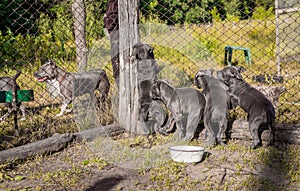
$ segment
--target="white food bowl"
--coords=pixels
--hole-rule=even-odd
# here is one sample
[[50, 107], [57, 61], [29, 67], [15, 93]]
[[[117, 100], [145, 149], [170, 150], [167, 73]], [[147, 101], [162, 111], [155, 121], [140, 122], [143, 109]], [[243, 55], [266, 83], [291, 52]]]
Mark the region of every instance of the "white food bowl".
[[204, 148], [199, 146], [170, 146], [169, 149], [171, 156], [172, 160], [173, 160], [177, 162], [183, 162], [187, 163], [200, 162], [202, 159], [204, 152]]

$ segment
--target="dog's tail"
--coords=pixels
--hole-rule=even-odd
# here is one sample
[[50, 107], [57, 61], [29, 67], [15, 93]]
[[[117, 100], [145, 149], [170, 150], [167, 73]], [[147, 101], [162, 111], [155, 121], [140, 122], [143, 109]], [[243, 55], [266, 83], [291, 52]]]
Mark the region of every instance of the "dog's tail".
[[273, 110], [267, 113], [268, 116], [267, 127], [269, 131], [269, 137], [267, 142], [267, 146], [271, 146], [274, 145], [275, 141], [275, 111], [273, 107]]
[[268, 146], [274, 145], [275, 141], [275, 116], [274, 116], [272, 117], [271, 118], [271, 123], [269, 125], [269, 137]]
[[213, 121], [211, 122], [212, 126], [212, 129], [215, 136], [216, 138], [219, 132], [219, 121]]
[[108, 95], [110, 88], [110, 83], [107, 75], [105, 71], [106, 70], [102, 70], [100, 74], [97, 86], [97, 88], [100, 92], [100, 96], [101, 102], [105, 102], [105, 101], [108, 96]]

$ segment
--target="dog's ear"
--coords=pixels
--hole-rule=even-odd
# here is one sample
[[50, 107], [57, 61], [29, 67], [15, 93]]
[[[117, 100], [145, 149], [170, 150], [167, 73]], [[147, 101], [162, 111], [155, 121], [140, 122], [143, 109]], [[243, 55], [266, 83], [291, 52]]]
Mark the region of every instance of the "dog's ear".
[[235, 79], [243, 80], [243, 78], [241, 74], [237, 68], [234, 69], [236, 70], [230, 70], [232, 75], [232, 77], [237, 78]]
[[132, 52], [134, 57], [138, 60], [139, 60], [139, 50], [138, 52], [139, 48], [139, 44], [135, 44], [133, 47], [133, 51]]
[[160, 92], [160, 81], [156, 79], [154, 79], [151, 87], [150, 93], [150, 97], [153, 97], [153, 95], [157, 95], [157, 92]]
[[148, 53], [151, 58], [154, 59], [154, 52], [153, 54], [154, 48], [149, 45], [146, 44], [145, 46]]
[[217, 71], [217, 78], [222, 81], [224, 81], [224, 76], [222, 71]]
[[203, 76], [201, 73], [201, 71], [198, 71], [195, 75], [194, 79], [194, 83], [198, 88], [202, 88], [202, 84], [201, 75]]
[[198, 78], [205, 75], [206, 72], [204, 70], [200, 70], [196, 73], [195, 78]]
[[49, 62], [50, 66], [55, 67], [56, 67], [56, 63], [52, 60], [47, 61]]
[[208, 69], [210, 70], [206, 70], [208, 71], [208, 75], [211, 76], [213, 75], [214, 71], [214, 69]]
[[155, 83], [156, 87], [160, 90], [161, 82], [162, 81], [156, 80], [155, 79]]
[[158, 82], [155, 78], [152, 83], [154, 87], [155, 85], [155, 87], [158, 86]]
[[197, 71], [194, 77], [194, 79], [197, 79], [199, 76]]
[[242, 66], [235, 66], [239, 73], [245, 72], [247, 70]]

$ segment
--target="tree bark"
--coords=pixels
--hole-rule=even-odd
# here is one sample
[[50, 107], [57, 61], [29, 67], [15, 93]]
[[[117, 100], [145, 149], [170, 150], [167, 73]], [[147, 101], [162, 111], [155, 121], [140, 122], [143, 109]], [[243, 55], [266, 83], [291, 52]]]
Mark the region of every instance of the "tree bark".
[[118, 0], [119, 20], [119, 56], [120, 60], [119, 97], [119, 115], [118, 120], [119, 124], [131, 133], [134, 134], [139, 133], [137, 134], [143, 133], [142, 129], [138, 127], [138, 119], [139, 97], [137, 75], [137, 62], [136, 58], [132, 54], [133, 50], [133, 46], [140, 41], [139, 37], [138, 24], [138, 0]]
[[29, 158], [39, 154], [52, 153], [59, 151], [63, 149], [74, 140], [78, 142], [85, 141], [91, 141], [95, 138], [100, 136], [105, 137], [113, 136], [121, 134], [125, 131], [123, 128], [115, 124], [107, 126], [103, 126], [79, 132], [72, 135], [68, 133], [64, 134], [55, 134], [51, 137], [35, 142], [24, 145], [6, 150], [0, 151], [0, 164], [8, 162], [12, 162], [17, 160], [21, 160]]
[[[21, 160], [29, 158], [39, 154], [51, 153], [59, 151], [65, 148], [69, 144], [73, 142], [74, 140], [78, 142], [85, 141], [91, 141], [95, 138], [100, 136], [104, 137], [115, 136], [125, 132], [125, 129], [118, 124], [111, 124], [113, 125], [103, 126], [79, 132], [72, 135], [68, 133], [64, 134], [55, 134], [51, 137], [32, 143], [2, 151], [0, 151], [0, 164], [8, 162], [12, 162], [17, 160]], [[276, 124], [275, 129], [275, 142], [283, 142], [291, 144], [300, 144], [300, 124]], [[251, 140], [252, 138], [249, 131], [248, 122], [244, 120], [237, 120], [233, 122], [233, 123], [229, 138], [247, 140]], [[267, 131], [262, 135], [263, 140], [267, 140]]]
[[86, 16], [85, 5], [84, 0], [74, 0], [73, 4], [72, 5], [72, 10], [74, 26], [75, 41], [76, 49], [76, 58], [78, 66], [78, 70], [81, 72], [85, 70], [87, 65], [87, 53], [88, 51], [86, 43]]
[[66, 144], [72, 140], [72, 135], [70, 134], [54, 134], [52, 137], [45, 139], [32, 143], [2, 151], [0, 153], [0, 164], [2, 164], [6, 162], [12, 162], [16, 160], [21, 160], [34, 156], [38, 154], [43, 154], [47, 152], [54, 152], [60, 150], [66, 146]]

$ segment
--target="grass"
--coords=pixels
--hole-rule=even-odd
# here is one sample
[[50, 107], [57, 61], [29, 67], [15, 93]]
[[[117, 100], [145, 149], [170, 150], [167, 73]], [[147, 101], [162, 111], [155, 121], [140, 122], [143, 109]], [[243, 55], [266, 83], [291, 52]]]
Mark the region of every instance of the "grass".
[[[149, 168], [138, 168], [130, 170], [136, 173], [137, 179], [134, 184], [130, 183], [131, 187], [115, 187], [120, 190], [124, 189], [131, 190], [159, 190], [163, 188], [167, 190], [196, 190], [200, 188], [203, 190], [239, 190], [243, 189], [252, 190], [290, 190], [293, 188], [300, 188], [300, 150], [299, 145], [289, 145], [279, 144], [275, 147], [261, 148], [254, 150], [250, 150], [245, 147], [251, 141], [246, 141], [230, 140], [227, 146], [218, 146], [214, 148], [206, 149], [207, 154], [202, 162], [198, 163], [179, 163], [171, 161], [169, 157], [163, 163], [159, 164], [149, 155], [150, 163], [156, 164]], [[23, 163], [16, 165], [7, 164], [0, 166], [0, 189], [7, 188], [25, 189], [32, 190], [47, 190], [60, 189], [72, 190], [76, 188], [83, 191], [90, 183], [92, 177], [100, 177], [104, 178], [107, 172], [106, 168], [115, 166], [123, 161], [113, 161], [93, 150], [89, 144], [76, 144], [69, 147], [61, 153], [56, 153], [49, 156], [37, 156], [31, 160], [28, 160]], [[129, 148], [134, 143], [134, 150], [144, 149], [145, 139], [140, 136], [133, 139], [124, 138], [122, 139], [118, 138], [116, 141]], [[166, 140], [171, 137], [158, 136], [153, 139], [155, 145], [163, 145]], [[140, 157], [137, 153], [130, 153], [131, 160], [135, 160]], [[201, 145], [201, 140], [194, 140], [189, 144], [194, 145]], [[153, 155], [153, 150], [148, 149]]]
[[[280, 146], [272, 148], [261, 148], [257, 150], [247, 150], [241, 142], [232, 140], [227, 147], [218, 146], [210, 150], [211, 156], [207, 156], [204, 161], [198, 164], [183, 164], [173, 162], [163, 157], [163, 162], [156, 160], [154, 153], [149, 152], [131, 152], [135, 150], [144, 150], [148, 143], [144, 137], [138, 136], [134, 138], [118, 138], [114, 141], [120, 148], [97, 147], [103, 152], [112, 151], [116, 154], [121, 153], [112, 163], [121, 160], [140, 159], [144, 153], [143, 163], [138, 170], [140, 175], [147, 177], [145, 181], [135, 183], [137, 187], [147, 188], [147, 190], [158, 190], [163, 187], [169, 190], [220, 190], [239, 190], [247, 188], [249, 190], [289, 190], [300, 185], [300, 157], [299, 146], [295, 145]], [[191, 26], [182, 33], [182, 28], [175, 31], [163, 28], [164, 33], [160, 34], [159, 29], [156, 33], [144, 37], [146, 42], [153, 46], [156, 59], [161, 67], [163, 67], [162, 77], [169, 79], [177, 86], [191, 85], [194, 73], [208, 63], [207, 67], [223, 68], [224, 45], [235, 45], [249, 47], [252, 54], [252, 66], [244, 65], [243, 54], [234, 53], [234, 61], [245, 66], [249, 70], [243, 75], [250, 84], [255, 84], [251, 79], [253, 75], [257, 75], [262, 73], [275, 74], [277, 70], [275, 54], [275, 26], [274, 22], [262, 20], [251, 20], [253, 21], [229, 22], [222, 22], [207, 26]], [[45, 90], [45, 84], [36, 82], [33, 76], [33, 71], [37, 70], [37, 65], [31, 64], [32, 70], [24, 69], [24, 73], [17, 79], [22, 89], [34, 89], [35, 101], [26, 103], [27, 111], [29, 120], [19, 121], [20, 137], [14, 137], [14, 126], [12, 118], [1, 123], [0, 132], [0, 150], [21, 145], [48, 137], [55, 133], [70, 133], [80, 131], [71, 113], [61, 117], [54, 116], [59, 112], [59, 100], [51, 100]], [[67, 155], [52, 168], [43, 166], [48, 157], [41, 156], [12, 167], [10, 163], [0, 167], [0, 183], [8, 184], [26, 180], [34, 181], [36, 187], [30, 187], [27, 189], [44, 190], [54, 185], [59, 188], [70, 188], [85, 184], [80, 181], [93, 175], [93, 167], [101, 170], [109, 165], [108, 161], [94, 154], [85, 155], [90, 152], [87, 148], [80, 153], [86, 157]], [[277, 84], [269, 81], [267, 85], [285, 85], [287, 92], [280, 99], [279, 113], [276, 118], [277, 122], [290, 123], [299, 123], [299, 105], [293, 104], [300, 101], [299, 86], [300, 79], [298, 73], [300, 69], [299, 63], [281, 64], [282, 74], [285, 79], [284, 84]], [[106, 62], [109, 57], [108, 53], [107, 38], [104, 42], [96, 42], [90, 55], [91, 61], [91, 66], [98, 66], [98, 62], [104, 63], [109, 77], [113, 83], [111, 64]], [[110, 124], [114, 121], [111, 107], [100, 115], [101, 125]], [[163, 146], [170, 142], [168, 137], [152, 137], [153, 146]], [[58, 61], [58, 64], [68, 71], [75, 71], [75, 64]], [[246, 117], [245, 113], [239, 109], [230, 114], [234, 117]], [[0, 75], [15, 75], [14, 71], [10, 69], [4, 69]], [[202, 141], [195, 141], [189, 144], [202, 145]], [[76, 149], [81, 150], [83, 146], [75, 145]], [[52, 155], [49, 160], [53, 160], [58, 155]], [[226, 171], [225, 180], [221, 181]], [[282, 183], [277, 179], [285, 179]], [[146, 168], [152, 165], [155, 167]], [[191, 170], [195, 169], [196, 173]]]
[[[171, 29], [163, 25], [151, 25], [151, 33], [142, 33], [142, 41], [151, 44], [154, 48], [156, 60], [162, 69], [159, 77], [169, 79], [176, 87], [187, 86], [191, 86], [194, 74], [198, 69], [205, 67], [221, 69], [222, 65], [225, 45], [234, 45], [250, 47], [252, 55], [252, 66], [244, 66], [249, 70], [243, 75], [249, 83], [253, 84], [251, 77], [259, 74], [263, 71], [270, 74], [275, 74], [277, 70], [275, 54], [275, 23], [270, 20], [247, 20], [249, 21], [229, 22], [217, 22], [212, 25], [189, 26], [185, 30], [178, 28]], [[35, 64], [30, 64], [31, 70], [24, 68], [22, 74], [17, 80], [22, 89], [34, 89], [35, 101], [26, 103], [28, 116], [31, 120], [19, 122], [19, 126], [24, 135], [18, 140], [13, 140], [13, 124], [11, 119], [1, 123], [0, 134], [2, 138], [0, 150], [33, 141], [49, 136], [55, 132], [63, 133], [66, 132], [74, 132], [79, 130], [71, 114], [60, 118], [55, 117], [55, 114], [59, 112], [58, 104], [60, 100], [51, 100], [46, 91], [46, 87], [44, 83], [39, 83], [34, 79], [33, 74], [39, 67]], [[300, 97], [298, 84], [300, 80], [297, 72], [300, 68], [298, 63], [281, 64], [282, 74], [285, 78], [284, 84], [277, 84], [270, 82], [266, 85], [284, 85], [288, 92], [281, 96], [279, 111], [277, 115], [277, 122], [286, 123], [299, 123], [298, 115], [300, 115], [299, 104]], [[113, 85], [112, 69], [111, 64], [106, 60], [109, 60], [109, 52], [108, 39], [104, 38], [102, 41], [95, 42], [89, 54], [89, 68], [97, 67], [101, 66], [105, 68]], [[76, 71], [75, 63], [57, 60], [57, 64], [68, 71]], [[113, 120], [113, 116], [111, 111], [100, 114], [103, 116], [100, 120], [102, 124], [110, 124]], [[3, 68], [0, 75], [14, 75], [16, 72], [8, 68]], [[242, 63], [244, 62], [243, 54], [235, 53], [234, 56], [235, 62]], [[237, 110], [236, 117], [244, 117], [245, 115], [242, 110]], [[2, 113], [7, 110], [2, 107]], [[211, 63], [206, 66], [207, 62]], [[146, 31], [147, 26], [144, 26]]]

